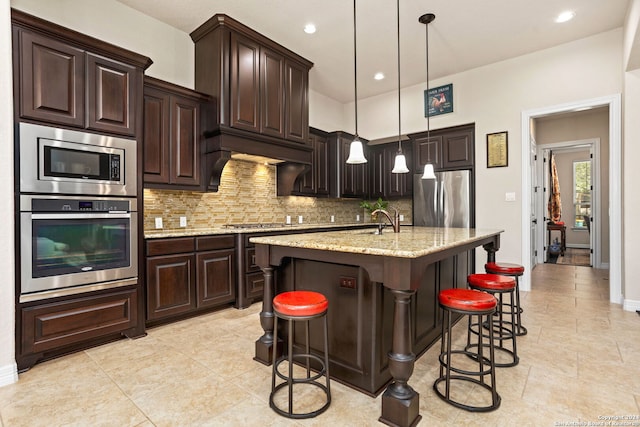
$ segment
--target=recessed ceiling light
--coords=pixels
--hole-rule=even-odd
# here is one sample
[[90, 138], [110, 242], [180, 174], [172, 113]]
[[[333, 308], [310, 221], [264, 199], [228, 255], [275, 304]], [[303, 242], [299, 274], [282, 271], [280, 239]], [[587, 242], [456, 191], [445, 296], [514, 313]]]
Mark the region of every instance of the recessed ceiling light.
[[375, 80], [381, 80], [385, 78], [385, 75], [381, 72], [379, 72], [375, 74], [374, 77]]
[[310, 23], [311, 24], [306, 24], [304, 28], [304, 32], [308, 34], [312, 34], [316, 32], [316, 28], [315, 25]]
[[556, 23], [563, 23], [569, 21], [575, 17], [575, 12], [573, 11], [565, 11], [558, 15], [556, 19]]

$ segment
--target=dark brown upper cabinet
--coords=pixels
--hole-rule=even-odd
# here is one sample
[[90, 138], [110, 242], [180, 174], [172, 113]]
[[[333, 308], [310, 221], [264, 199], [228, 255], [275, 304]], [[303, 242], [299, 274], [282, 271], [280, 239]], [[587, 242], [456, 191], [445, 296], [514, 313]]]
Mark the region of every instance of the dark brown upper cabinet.
[[195, 44], [195, 89], [214, 97], [219, 102], [218, 121], [221, 128], [229, 127], [300, 144], [308, 144], [308, 73], [313, 64], [291, 51], [227, 16], [222, 14], [217, 14], [190, 34]]
[[[330, 196], [341, 198], [364, 198], [368, 196], [369, 186], [369, 163], [359, 164], [347, 164], [346, 161], [349, 155], [350, 145], [354, 138], [354, 135], [340, 131], [329, 133], [330, 182]], [[363, 144], [364, 153], [366, 158], [369, 158], [369, 149], [367, 140], [360, 138]]]
[[330, 166], [328, 133], [314, 128], [309, 128], [309, 139], [310, 143], [313, 148], [312, 164], [310, 168], [307, 172], [300, 175], [295, 184], [294, 190], [292, 194], [299, 195], [317, 196], [320, 197], [329, 195], [329, 178], [330, 174], [329, 167]]
[[212, 100], [209, 96], [166, 82], [146, 76], [144, 87], [144, 133], [143, 137], [144, 155], [144, 182], [147, 187], [187, 188], [188, 187], [201, 187], [203, 173], [201, 159], [203, 132], [204, 125], [207, 121], [207, 115], [211, 115]]
[[410, 172], [399, 174], [392, 173], [398, 148], [398, 142], [373, 145], [369, 146], [369, 163], [370, 187], [369, 197], [374, 199], [379, 197], [391, 199], [394, 198], [411, 197], [412, 193], [412, 177], [414, 172], [412, 164], [411, 141], [406, 141], [402, 143], [403, 152], [406, 158]]
[[136, 54], [16, 10], [12, 9], [14, 68], [17, 118], [135, 137], [140, 95], [142, 91], [142, 71], [152, 63], [149, 58]]
[[433, 163], [435, 171], [442, 170], [469, 169], [474, 167], [474, 156], [475, 124], [464, 125], [446, 128], [431, 131], [429, 137], [427, 137], [427, 132], [422, 132], [409, 135], [413, 145], [414, 166], [416, 173], [423, 173], [425, 163]]

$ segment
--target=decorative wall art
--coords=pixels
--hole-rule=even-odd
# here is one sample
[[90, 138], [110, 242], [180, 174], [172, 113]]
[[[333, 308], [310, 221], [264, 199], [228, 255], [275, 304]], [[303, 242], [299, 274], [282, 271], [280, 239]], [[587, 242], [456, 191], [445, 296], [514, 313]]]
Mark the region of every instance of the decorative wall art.
[[508, 135], [507, 131], [487, 134], [487, 168], [500, 167], [508, 167]]
[[447, 85], [431, 88], [424, 91], [425, 113], [425, 117], [429, 116], [430, 117], [453, 112], [453, 84], [447, 84]]

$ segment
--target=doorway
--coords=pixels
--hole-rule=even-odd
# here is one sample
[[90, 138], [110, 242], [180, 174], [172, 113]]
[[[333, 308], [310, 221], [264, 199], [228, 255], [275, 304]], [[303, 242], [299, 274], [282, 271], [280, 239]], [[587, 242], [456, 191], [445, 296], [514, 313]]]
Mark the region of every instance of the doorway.
[[[614, 95], [569, 103], [532, 110], [523, 111], [521, 117], [523, 146], [529, 146], [533, 135], [533, 120], [537, 118], [589, 108], [608, 107], [609, 129], [608, 137], [609, 141], [608, 181], [609, 199], [609, 297], [611, 303], [622, 304], [622, 267], [621, 263], [622, 247], [622, 196], [620, 191], [622, 182], [621, 159], [621, 97], [619, 93]], [[536, 259], [531, 255], [532, 239], [532, 187], [531, 169], [525, 165], [530, 164], [530, 150], [524, 148], [521, 152], [522, 176], [522, 228], [521, 232], [522, 246], [522, 260], [529, 260]], [[531, 269], [532, 265], [528, 265], [522, 278], [521, 285], [522, 290], [527, 291], [531, 290]], [[537, 221], [535, 235], [540, 236], [540, 227], [543, 227], [542, 221]]]
[[[608, 244], [604, 248], [607, 254], [603, 257], [602, 236], [602, 228], [608, 228], [608, 220], [603, 213], [608, 211], [608, 192], [601, 192], [601, 161], [600, 156], [601, 150], [599, 137], [585, 140], [569, 141], [537, 145], [536, 159], [543, 159], [536, 166], [539, 170], [540, 175], [544, 177], [544, 184], [535, 197], [540, 198], [535, 205], [538, 210], [536, 217], [543, 219], [544, 228], [536, 238], [543, 250], [538, 253], [537, 263], [549, 262], [561, 264], [592, 266], [599, 269], [608, 268], [608, 263], [602, 263], [604, 258], [608, 261]], [[553, 154], [560, 185], [560, 198], [562, 202], [562, 221], [564, 225], [563, 234], [565, 241], [561, 242], [565, 247], [559, 254], [555, 243], [561, 233], [556, 230], [549, 230], [547, 203], [550, 197], [551, 183], [550, 158]], [[604, 233], [606, 239], [608, 243], [608, 233]]]

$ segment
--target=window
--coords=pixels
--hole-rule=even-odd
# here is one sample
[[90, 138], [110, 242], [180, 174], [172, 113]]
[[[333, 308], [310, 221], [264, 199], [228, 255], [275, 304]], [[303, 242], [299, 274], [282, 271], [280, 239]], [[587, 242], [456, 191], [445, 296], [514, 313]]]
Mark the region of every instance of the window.
[[585, 161], [573, 161], [573, 190], [574, 198], [573, 202], [574, 208], [574, 218], [573, 223], [574, 228], [581, 228], [586, 230], [588, 225], [587, 221], [591, 216], [591, 163], [590, 159]]

